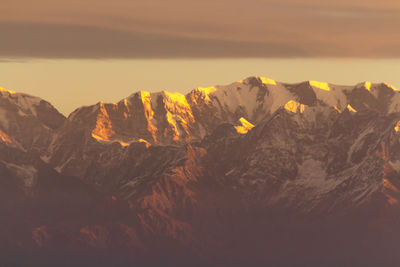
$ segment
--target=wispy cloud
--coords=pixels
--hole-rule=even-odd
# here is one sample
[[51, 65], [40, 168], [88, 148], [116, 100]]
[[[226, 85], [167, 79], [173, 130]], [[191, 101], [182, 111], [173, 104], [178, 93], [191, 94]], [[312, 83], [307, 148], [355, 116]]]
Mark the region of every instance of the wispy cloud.
[[0, 9], [0, 57], [91, 58], [140, 58], [223, 57], [316, 57], [320, 56], [343, 57], [400, 57], [400, 2], [396, 0], [355, 0], [351, 1], [339, 0], [334, 1], [320, 0], [205, 0], [201, 1], [185, 0], [149, 0], [145, 1], [107, 0], [59, 0], [55, 1], [41, 0], [3, 0]]
[[0, 50], [0, 57], [69, 58], [167, 58], [232, 57], [285, 57], [308, 56], [305, 51], [285, 43], [262, 43], [189, 38], [163, 34], [153, 34], [132, 32], [84, 26], [57, 25], [30, 23], [0, 23], [0, 31], [2, 35]]

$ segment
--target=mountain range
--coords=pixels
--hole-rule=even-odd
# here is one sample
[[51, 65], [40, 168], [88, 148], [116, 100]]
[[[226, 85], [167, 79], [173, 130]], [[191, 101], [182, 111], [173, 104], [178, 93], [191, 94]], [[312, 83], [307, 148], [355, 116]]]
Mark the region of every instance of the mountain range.
[[102, 103], [78, 108], [66, 118], [48, 102], [26, 94], [0, 89], [0, 236], [1, 261], [9, 265], [108, 266], [163, 266], [167, 265], [240, 266], [398, 266], [400, 239], [400, 91], [387, 83], [362, 82], [353, 86], [342, 86], [314, 81], [291, 84], [278, 82], [264, 77], [250, 77], [229, 85], [194, 89], [186, 95], [164, 91], [155, 93], [139, 91], [116, 103]]

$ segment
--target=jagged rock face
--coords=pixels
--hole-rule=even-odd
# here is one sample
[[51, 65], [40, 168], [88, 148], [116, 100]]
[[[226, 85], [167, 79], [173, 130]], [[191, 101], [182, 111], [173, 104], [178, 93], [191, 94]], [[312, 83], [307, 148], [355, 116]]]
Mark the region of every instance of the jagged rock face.
[[[399, 178], [394, 169], [389, 167], [389, 155], [394, 148], [386, 143], [397, 142], [399, 136], [394, 127], [399, 119], [399, 114], [394, 114], [390, 116], [383, 116], [376, 112], [361, 112], [353, 113], [347, 110], [340, 114], [333, 109], [319, 106], [306, 109], [303, 113], [289, 113], [283, 110], [275, 113], [273, 117], [257, 126], [244, 137], [239, 138], [236, 144], [230, 144], [224, 148], [209, 146], [218, 154], [214, 159], [223, 158], [222, 162], [234, 162], [233, 164], [217, 163], [218, 172], [220, 177], [225, 181], [230, 181], [235, 188], [253, 188], [250, 193], [255, 203], [263, 202], [269, 206], [283, 206], [301, 212], [322, 211], [327, 209], [331, 211], [341, 212], [368, 204], [382, 193], [386, 172], [390, 171], [393, 177]], [[399, 195], [387, 196], [386, 201], [388, 205], [398, 202]], [[224, 150], [229, 152], [225, 155], [219, 155]], [[212, 160], [208, 163], [214, 166], [216, 161]], [[398, 181], [394, 189], [398, 186]]]
[[15, 147], [31, 151], [37, 151], [38, 154], [45, 153], [52, 138], [55, 131], [64, 123], [65, 117], [58, 112], [51, 104], [39, 98], [2, 89], [0, 91], [0, 142], [6, 143]]
[[[354, 264], [395, 265], [400, 262], [397, 249], [400, 244], [400, 130], [400, 93], [390, 85], [364, 83], [353, 86], [340, 86], [312, 81], [296, 84], [286, 84], [259, 77], [253, 77], [230, 85], [196, 89], [185, 96], [179, 94], [139, 92], [115, 104], [100, 104], [75, 110], [55, 133], [44, 155], [50, 160], [47, 166], [38, 156], [4, 141], [0, 150], [0, 174], [7, 178], [0, 181], [8, 191], [15, 192], [16, 199], [27, 198], [47, 219], [41, 220], [30, 212], [31, 223], [19, 226], [27, 231], [17, 237], [23, 246], [36, 249], [45, 257], [67, 251], [79, 259], [103, 256], [105, 250], [112, 264], [117, 259], [129, 264], [138, 260], [158, 264], [164, 260], [185, 264], [191, 262], [239, 265], [287, 265], [302, 264], [310, 266]], [[61, 201], [68, 213], [64, 215], [54, 211]], [[27, 181], [33, 181], [29, 191], [23, 186]], [[32, 174], [33, 180], [26, 179], [28, 173]], [[4, 193], [4, 201], [12, 195]], [[16, 137], [6, 132], [10, 140]], [[18, 219], [26, 217], [14, 215]]]
[[51, 161], [54, 166], [68, 174], [82, 176], [86, 171], [85, 167], [76, 167], [78, 163], [91, 157], [90, 152], [94, 142], [105, 144], [116, 142], [126, 147], [133, 142], [142, 142], [148, 145], [179, 145], [199, 141], [214, 130], [219, 125], [223, 123], [230, 123], [236, 125], [237, 130], [245, 133], [260, 122], [267, 119], [281, 107], [293, 112], [303, 112], [306, 107], [321, 105], [330, 106], [340, 112], [348, 109], [352, 111], [374, 110], [385, 114], [400, 111], [400, 98], [395, 89], [389, 85], [365, 83], [354, 86], [337, 86], [325, 83], [311, 81], [298, 84], [285, 84], [261, 77], [253, 77], [227, 86], [219, 86], [207, 88], [197, 88], [186, 95], [165, 92], [157, 93], [151, 93], [140, 91], [117, 103], [111, 104], [99, 103], [93, 106], [81, 108], [72, 113], [62, 128], [60, 128], [49, 150], [52, 156]]

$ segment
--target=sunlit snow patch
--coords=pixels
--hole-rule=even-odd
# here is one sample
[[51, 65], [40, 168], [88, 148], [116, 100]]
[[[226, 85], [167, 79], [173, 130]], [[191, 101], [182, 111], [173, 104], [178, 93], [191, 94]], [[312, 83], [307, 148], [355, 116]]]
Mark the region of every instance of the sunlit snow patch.
[[330, 91], [330, 88], [328, 83], [324, 82], [312, 81], [313, 80], [309, 81], [310, 86], [318, 88], [326, 91]]
[[217, 90], [216, 87], [213, 86], [211, 87], [202, 88], [204, 87], [198, 87], [197, 90], [201, 92], [204, 98], [204, 100], [207, 104], [210, 100], [209, 95], [210, 94], [216, 91]]
[[11, 94], [15, 94], [16, 92], [2, 88], [0, 86], [0, 92], [6, 92]]
[[357, 110], [356, 110], [349, 104], [348, 103], [347, 108], [348, 110], [352, 112], [357, 112]]
[[400, 90], [396, 88], [392, 85], [389, 84], [385, 82], [384, 84], [388, 87], [392, 89], [394, 91], [400, 91]]
[[297, 113], [299, 110], [301, 114], [302, 113], [303, 113], [305, 109], [305, 105], [293, 100], [291, 100], [287, 102], [284, 107], [285, 109], [293, 113]]
[[367, 81], [364, 83], [364, 87], [369, 91], [371, 90], [371, 86], [372, 86], [371, 82]]
[[276, 85], [276, 81], [265, 77], [259, 77], [259, 79], [263, 82], [261, 83], [268, 84]]
[[255, 126], [244, 118], [242, 116], [239, 120], [239, 122], [242, 124], [238, 126], [235, 126], [236, 131], [241, 134], [245, 134]]

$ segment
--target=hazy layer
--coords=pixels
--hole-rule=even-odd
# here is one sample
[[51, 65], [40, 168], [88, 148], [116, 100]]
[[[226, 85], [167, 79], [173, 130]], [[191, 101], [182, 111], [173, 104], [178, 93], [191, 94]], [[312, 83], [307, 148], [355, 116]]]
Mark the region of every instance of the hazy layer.
[[0, 87], [39, 96], [49, 101], [66, 115], [79, 106], [93, 104], [101, 100], [105, 102], [115, 102], [138, 90], [157, 91], [164, 90], [185, 93], [196, 87], [228, 84], [250, 76], [262, 76], [269, 77], [281, 82], [298, 82], [306, 80], [315, 80], [324, 81], [336, 84], [346, 84], [351, 85], [362, 81], [381, 82], [385, 81], [399, 88], [400, 84], [400, 59], [384, 59], [380, 60], [360, 59], [239, 59], [159, 60], [33, 60], [16, 62], [14, 61], [0, 60]]

